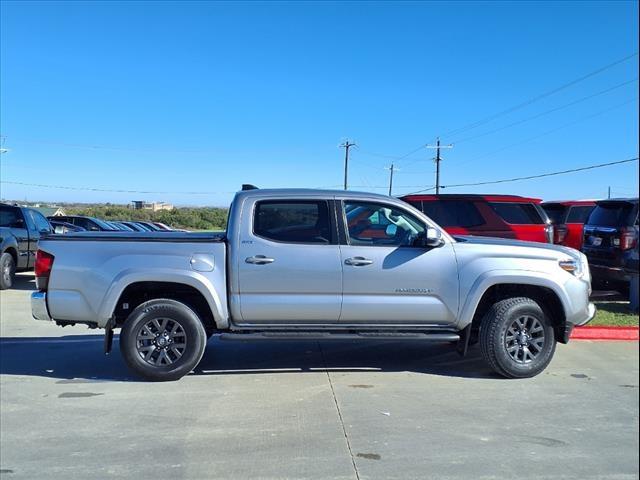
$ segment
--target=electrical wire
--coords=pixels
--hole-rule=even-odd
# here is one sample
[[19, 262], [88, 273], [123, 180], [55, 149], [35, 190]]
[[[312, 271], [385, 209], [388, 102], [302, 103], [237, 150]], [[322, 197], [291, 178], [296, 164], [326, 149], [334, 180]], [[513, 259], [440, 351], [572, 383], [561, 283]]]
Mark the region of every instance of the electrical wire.
[[444, 136], [462, 133], [464, 131], [470, 130], [482, 125], [502, 116], [523, 108], [543, 99], [577, 84], [587, 79], [599, 74], [632, 58], [638, 55], [638, 51], [632, 54], [597, 69], [569, 82], [552, 89], [523, 102], [491, 115], [480, 120], [469, 124], [463, 127], [445, 132]]
[[572, 106], [595, 97], [612, 91], [637, 81], [638, 77], [598, 92], [581, 98], [572, 102], [563, 105], [515, 122], [493, 130], [459, 140], [450, 142], [457, 145], [464, 142], [469, 141], [513, 127], [555, 112]]
[[[458, 187], [477, 186], [495, 184], [506, 183], [518, 181], [535, 179], [566, 174], [589, 170], [638, 161], [640, 157], [635, 157], [633, 158], [599, 164], [559, 171], [527, 176], [498, 180], [469, 183], [445, 185], [440, 187], [444, 189]], [[427, 190], [422, 190], [414, 193], [420, 193]]]

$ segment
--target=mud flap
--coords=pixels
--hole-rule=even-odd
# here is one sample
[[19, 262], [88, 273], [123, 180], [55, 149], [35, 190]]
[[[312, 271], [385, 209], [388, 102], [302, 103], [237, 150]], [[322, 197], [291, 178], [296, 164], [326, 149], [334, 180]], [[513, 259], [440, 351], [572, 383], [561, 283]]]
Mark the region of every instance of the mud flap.
[[105, 327], [104, 346], [104, 352], [106, 356], [111, 352], [113, 340], [113, 328], [115, 321], [114, 317], [110, 318]]
[[469, 342], [471, 335], [471, 323], [460, 332], [460, 338], [456, 346], [456, 350], [460, 355], [464, 357], [467, 353]]

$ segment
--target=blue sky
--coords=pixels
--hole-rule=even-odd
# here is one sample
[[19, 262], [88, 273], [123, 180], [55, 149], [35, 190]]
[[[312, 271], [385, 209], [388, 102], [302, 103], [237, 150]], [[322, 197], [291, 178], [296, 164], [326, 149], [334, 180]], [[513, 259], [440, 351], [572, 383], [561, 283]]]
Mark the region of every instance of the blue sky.
[[[1, 183], [2, 198], [54, 201], [127, 202], [133, 199], [161, 200], [186, 205], [226, 205], [243, 182], [265, 187], [338, 187], [343, 183], [343, 150], [337, 147], [347, 137], [355, 142], [349, 176], [354, 189], [386, 193], [389, 163], [396, 162], [395, 195], [434, 185], [433, 150], [422, 149], [400, 160], [380, 156], [401, 157], [440, 137], [456, 146], [444, 153], [441, 182], [445, 185], [523, 176], [630, 158], [638, 155], [638, 56], [634, 57], [542, 99], [459, 134], [446, 134], [550, 91], [638, 51], [638, 2], [247, 2], [1, 2], [0, 129], [7, 152], [0, 156], [1, 181], [161, 193], [128, 193], [58, 189]], [[548, 199], [602, 197], [610, 185], [615, 196], [638, 195], [638, 163], [531, 181], [446, 190], [450, 192], [490, 192], [529, 195]]]

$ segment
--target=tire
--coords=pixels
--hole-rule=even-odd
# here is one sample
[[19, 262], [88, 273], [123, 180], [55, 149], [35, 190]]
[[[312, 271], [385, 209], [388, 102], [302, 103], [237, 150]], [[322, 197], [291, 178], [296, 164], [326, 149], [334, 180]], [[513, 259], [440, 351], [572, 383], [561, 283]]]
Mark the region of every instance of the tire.
[[126, 363], [135, 374], [149, 381], [171, 381], [179, 379], [194, 369], [200, 361], [204, 352], [207, 338], [203, 324], [195, 312], [185, 305], [177, 301], [169, 299], [155, 299], [146, 302], [137, 307], [126, 320], [120, 334], [120, 349]]
[[11, 288], [14, 282], [14, 279], [16, 268], [15, 262], [13, 257], [10, 253], [4, 252], [0, 257], [0, 290], [3, 290]]
[[556, 345], [553, 326], [539, 304], [530, 298], [523, 297], [507, 298], [496, 303], [488, 310], [481, 323], [479, 341], [483, 358], [494, 371], [507, 378], [527, 378], [535, 376], [544, 370], [550, 362], [554, 354]]

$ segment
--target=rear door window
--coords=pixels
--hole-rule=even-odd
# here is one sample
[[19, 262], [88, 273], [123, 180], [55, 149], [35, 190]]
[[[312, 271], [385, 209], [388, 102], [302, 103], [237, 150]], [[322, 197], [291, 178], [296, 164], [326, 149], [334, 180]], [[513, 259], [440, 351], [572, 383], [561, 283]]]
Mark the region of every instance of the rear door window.
[[590, 214], [593, 210], [595, 206], [572, 206], [567, 216], [566, 223], [575, 223], [584, 224], [587, 220]]
[[634, 218], [629, 221], [633, 213], [634, 209], [632, 204], [624, 202], [605, 202], [607, 203], [598, 204], [593, 210], [588, 219], [588, 224], [600, 226], [615, 227], [623, 226], [633, 222]]
[[545, 222], [541, 214], [533, 204], [529, 203], [501, 202], [490, 202], [489, 204], [494, 211], [506, 222], [510, 224], [544, 224]]
[[458, 200], [439, 200], [437, 201], [425, 201], [422, 203], [423, 207], [423, 212], [438, 224], [443, 227], [466, 227], [466, 228], [479, 226], [485, 223], [483, 217], [477, 209], [473, 202]]
[[33, 218], [34, 222], [35, 222], [36, 228], [39, 232], [51, 232], [51, 226], [44, 216], [38, 212], [31, 209], [29, 212]]
[[258, 202], [255, 208], [253, 229], [255, 235], [277, 242], [292, 243], [327, 244], [332, 243], [332, 231], [329, 216], [329, 209], [328, 202], [323, 201], [291, 200], [289, 201], [268, 201]]

